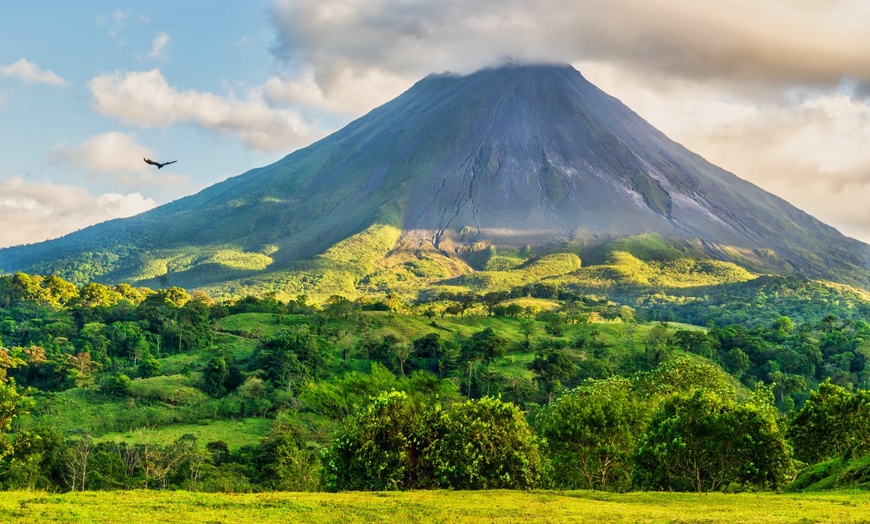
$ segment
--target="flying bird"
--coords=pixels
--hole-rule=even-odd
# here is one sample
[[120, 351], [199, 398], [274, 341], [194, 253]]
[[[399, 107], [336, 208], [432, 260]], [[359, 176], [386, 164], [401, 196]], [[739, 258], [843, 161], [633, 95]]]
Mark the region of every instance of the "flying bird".
[[175, 160], [168, 162], [162, 163], [158, 162], [145, 158], [142, 159], [148, 164], [157, 166], [158, 170], [165, 166], [177, 162], [177, 160]]

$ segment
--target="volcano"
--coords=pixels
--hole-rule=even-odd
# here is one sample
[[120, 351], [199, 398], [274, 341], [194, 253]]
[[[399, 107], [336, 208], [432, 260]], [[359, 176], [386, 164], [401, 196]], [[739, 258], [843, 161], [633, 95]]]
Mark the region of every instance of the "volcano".
[[197, 193], [131, 218], [105, 222], [54, 240], [0, 250], [0, 269], [59, 274], [75, 281], [144, 281], [157, 278], [190, 287], [306, 267], [300, 261], [311, 260], [337, 244], [380, 223], [398, 229], [403, 245], [431, 246], [449, 256], [461, 256], [474, 246], [528, 246], [552, 250], [565, 245], [588, 251], [619, 238], [650, 233], [707, 257], [736, 263], [760, 271], [792, 273], [870, 287], [870, 246], [845, 236], [779, 198], [710, 163], [665, 136], [616, 99], [599, 90], [572, 67], [563, 65], [511, 65], [463, 75], [441, 74], [425, 77], [403, 94], [329, 136], [274, 163], [226, 180]]

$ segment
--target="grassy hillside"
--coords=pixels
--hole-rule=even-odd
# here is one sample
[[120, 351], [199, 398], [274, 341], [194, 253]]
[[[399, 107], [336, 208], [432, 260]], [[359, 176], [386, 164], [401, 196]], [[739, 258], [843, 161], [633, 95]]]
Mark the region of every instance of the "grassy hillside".
[[376, 225], [335, 245], [309, 261], [295, 262], [296, 269], [289, 271], [250, 273], [246, 277], [204, 287], [214, 296], [224, 297], [246, 293], [260, 294], [274, 293], [278, 299], [287, 300], [301, 293], [321, 302], [335, 293], [351, 298], [368, 295], [382, 296], [392, 294], [411, 300], [442, 290], [485, 292], [514, 290], [539, 283], [566, 289], [605, 294], [630, 290], [638, 292], [685, 289], [741, 283], [754, 279], [756, 275], [733, 263], [713, 259], [698, 250], [686, 248], [655, 235], [646, 235], [615, 241], [590, 251], [589, 262], [582, 262], [577, 252], [582, 250], [576, 246], [562, 246], [536, 252], [482, 243], [472, 245], [458, 253], [438, 249], [426, 240], [399, 237], [399, 230], [390, 226]]
[[[227, 399], [213, 399], [201, 391], [204, 367], [214, 355], [227, 355], [239, 366], [249, 365], [259, 339], [311, 321], [305, 316], [268, 313], [240, 313], [216, 320], [214, 345], [191, 352], [170, 355], [157, 359], [161, 375], [132, 379], [127, 396], [120, 399], [102, 394], [92, 385], [36, 395], [36, 407], [17, 421], [19, 430], [48, 425], [65, 434], [92, 434], [97, 440], [135, 443], [147, 438], [159, 442], [170, 442], [185, 434], [194, 434], [204, 442], [221, 439], [235, 446], [254, 443], [269, 430], [269, 422], [259, 418], [227, 419], [233, 404]], [[352, 320], [335, 319], [322, 326], [321, 331], [343, 337], [331, 346], [332, 364], [327, 376], [333, 382], [354, 369], [368, 374], [372, 361], [357, 348], [345, 361], [343, 348], [356, 348], [391, 337], [398, 344], [406, 344], [435, 332], [444, 339], [456, 343], [490, 327], [508, 342], [507, 354], [492, 365], [488, 371], [501, 379], [489, 378], [486, 387], [490, 392], [519, 400], [536, 390], [533, 373], [527, 366], [535, 357], [534, 347], [547, 341], [563, 346], [570, 357], [579, 361], [590, 360], [592, 346], [596, 347], [595, 361], [606, 367], [582, 371], [565, 385], [570, 385], [597, 373], [614, 373], [620, 366], [631, 365], [631, 355], [642, 353], [644, 336], [657, 324], [627, 324], [618, 320], [585, 322], [562, 321], [557, 338], [548, 334], [546, 322], [535, 322], [525, 329], [522, 319], [503, 316], [487, 316], [480, 307], [463, 316], [426, 316], [364, 311]], [[527, 298], [509, 301], [541, 312], [559, 305], [555, 301]], [[326, 437], [317, 427], [331, 423], [315, 414], [306, 424], [313, 427], [310, 437], [318, 440]], [[527, 334], [533, 342], [530, 346], [524, 344]]]
[[805, 468], [789, 486], [789, 491], [796, 492], [821, 492], [835, 490], [870, 490], [870, 455], [857, 459], [846, 459], [838, 458]]

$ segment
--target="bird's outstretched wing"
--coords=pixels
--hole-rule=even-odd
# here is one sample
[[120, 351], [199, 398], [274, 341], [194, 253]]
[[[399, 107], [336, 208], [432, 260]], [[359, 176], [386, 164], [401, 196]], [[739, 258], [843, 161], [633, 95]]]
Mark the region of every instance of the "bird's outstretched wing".
[[145, 158], [142, 159], [147, 163], [151, 165], [157, 166], [158, 170], [165, 166], [171, 164], [178, 162], [175, 160], [168, 162], [162, 163], [158, 162]]

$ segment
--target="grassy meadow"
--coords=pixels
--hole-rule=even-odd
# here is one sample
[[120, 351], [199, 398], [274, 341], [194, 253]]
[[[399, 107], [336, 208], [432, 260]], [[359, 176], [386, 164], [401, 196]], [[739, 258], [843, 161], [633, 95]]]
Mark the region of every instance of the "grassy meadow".
[[789, 495], [768, 493], [711, 494], [669, 493], [635, 493], [621, 494], [583, 491], [563, 492], [480, 491], [476, 492], [448, 491], [314, 493], [213, 494], [178, 491], [77, 492], [61, 494], [15, 491], [0, 496], [0, 522], [33, 523], [66, 522], [94, 523], [175, 522], [195, 523], [342, 522], [346, 523], [451, 522], [471, 523], [486, 522], [586, 522], [607, 523], [630, 522], [648, 523], [667, 522], [700, 523], [853, 523], [870, 522], [870, 499], [865, 492], [832, 492], [820, 494]]

